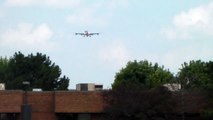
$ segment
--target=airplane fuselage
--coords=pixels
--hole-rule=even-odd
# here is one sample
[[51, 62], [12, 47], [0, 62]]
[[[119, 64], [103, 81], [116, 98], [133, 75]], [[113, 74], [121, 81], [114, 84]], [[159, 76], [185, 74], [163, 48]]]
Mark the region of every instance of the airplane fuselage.
[[75, 33], [75, 35], [82, 35], [84, 37], [91, 37], [93, 35], [99, 35], [99, 33], [89, 33], [88, 31], [84, 31], [84, 33]]

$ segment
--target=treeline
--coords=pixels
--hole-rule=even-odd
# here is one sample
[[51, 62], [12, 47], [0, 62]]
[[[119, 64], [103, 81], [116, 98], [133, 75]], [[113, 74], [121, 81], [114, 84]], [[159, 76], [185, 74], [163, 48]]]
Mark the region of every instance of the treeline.
[[[146, 60], [140, 61], [134, 61], [127, 62], [127, 65], [115, 74], [115, 79], [112, 85], [112, 89], [102, 93], [106, 104], [105, 111], [105, 119], [114, 120], [167, 120], [176, 119], [176, 115], [178, 114], [179, 118], [184, 119], [189, 111], [199, 114], [200, 119], [210, 120], [213, 116], [213, 62], [211, 61], [206, 62], [199, 60], [193, 60], [182, 64], [179, 72], [175, 75], [173, 74], [167, 69], [157, 63], [152, 63]], [[33, 88], [40, 88], [45, 91], [50, 90], [68, 90], [69, 82], [70, 78], [61, 75], [61, 71], [60, 67], [51, 61], [49, 57], [40, 53], [25, 55], [20, 52], [16, 52], [13, 57], [7, 58], [0, 57], [0, 83], [5, 83], [7, 90], [13, 90], [22, 89], [27, 86], [23, 86], [23, 82], [31, 83], [25, 88], [29, 90]], [[172, 84], [180, 84], [181, 89], [177, 91], [171, 91], [162, 85], [169, 83]]]
[[[121, 85], [128, 85], [134, 83], [141, 87], [146, 88], [153, 88], [168, 83], [179, 83], [185, 89], [198, 89], [213, 90], [213, 61], [205, 62], [198, 60], [193, 60], [188, 63], [184, 62], [176, 75], [172, 74], [169, 70], [164, 68], [164, 66], [161, 66], [157, 63], [152, 63], [146, 60], [140, 61], [129, 61], [126, 66], [119, 71], [120, 72], [115, 73], [115, 78], [114, 83], [111, 84], [113, 89]], [[49, 56], [43, 55], [42, 53], [30, 54], [26, 56], [20, 52], [16, 52], [12, 57], [8, 58], [4, 57], [0, 57], [0, 82], [5, 83], [8, 90], [9, 89], [20, 89], [23, 87], [22, 84], [23, 81], [29, 81], [31, 84], [31, 88], [41, 88], [45, 90], [54, 90], [59, 89], [64, 90], [68, 88], [69, 82], [69, 78], [65, 76], [61, 77], [61, 70], [59, 66], [54, 63], [50, 60]]]
[[212, 61], [206, 62], [204, 62], [200, 60], [193, 60], [188, 63], [184, 62], [179, 70], [180, 70], [177, 74], [177, 75], [172, 74], [169, 70], [164, 68], [164, 66], [160, 66], [158, 63], [154, 63], [154, 64], [146, 60], [142, 61], [131, 61], [127, 63], [126, 67], [121, 69], [117, 74], [116, 72], [115, 80], [112, 86], [114, 88], [122, 84], [129, 85], [127, 84], [135, 83], [140, 86], [151, 88], [155, 87], [160, 86], [166, 83], [179, 83], [186, 89], [212, 89], [213, 87], [213, 63]]
[[[59, 66], [52, 62], [48, 56], [41, 54], [43, 53], [30, 54], [26, 56], [20, 52], [16, 52], [13, 57], [7, 58], [0, 57], [0, 83], [5, 83], [6, 89], [9, 90], [15, 90], [19, 89], [23, 90], [24, 88], [30, 90], [34, 88], [40, 88], [45, 91], [60, 90], [68, 90], [69, 82], [69, 78], [65, 76], [61, 76], [61, 70]], [[27, 82], [31, 85], [24, 85], [23, 82]]]
[[[115, 80], [112, 86], [112, 90], [106, 91], [104, 94], [104, 99], [107, 104], [105, 109], [106, 115], [106, 119], [113, 120], [169, 120], [174, 119], [178, 120], [187, 119], [203, 119], [210, 120], [213, 116], [213, 61], [205, 62], [198, 60], [193, 60], [188, 63], [183, 63], [181, 68], [177, 75], [173, 75], [170, 71], [161, 66], [156, 63], [152, 63], [146, 60], [143, 61], [131, 61], [127, 63], [126, 67], [121, 69], [115, 76]], [[168, 91], [170, 90], [162, 85], [167, 84], [167, 83], [181, 85], [181, 89], [174, 91]]]

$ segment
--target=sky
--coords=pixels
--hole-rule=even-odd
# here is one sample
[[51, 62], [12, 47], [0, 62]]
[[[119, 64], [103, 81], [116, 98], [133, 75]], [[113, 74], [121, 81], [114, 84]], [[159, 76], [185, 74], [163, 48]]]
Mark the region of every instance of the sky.
[[[128, 61], [139, 60], [137, 61], [146, 60], [161, 65], [170, 70], [175, 76], [184, 62], [188, 62], [191, 60], [213, 61], [213, 0], [0, 0], [0, 56], [5, 57], [12, 57], [14, 53], [19, 51], [26, 55], [33, 53], [34, 55], [38, 52], [49, 56], [51, 61], [60, 67], [62, 71], [62, 75], [65, 75], [70, 78], [69, 89], [75, 89], [76, 84], [81, 83], [88, 83], [103, 84], [104, 88], [110, 88], [114, 80], [115, 74], [125, 67]], [[75, 36], [75, 32], [83, 32], [86, 30], [93, 32], [99, 32], [101, 35], [89, 37]]]

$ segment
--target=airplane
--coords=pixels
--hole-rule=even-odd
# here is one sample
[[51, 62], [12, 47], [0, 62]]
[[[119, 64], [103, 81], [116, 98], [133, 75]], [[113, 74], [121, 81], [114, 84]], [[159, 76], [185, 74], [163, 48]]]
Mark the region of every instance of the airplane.
[[99, 35], [99, 33], [90, 33], [87, 31], [83, 32], [85, 33], [75, 33], [75, 35], [82, 35], [83, 37], [87, 36], [85, 37], [91, 37], [93, 35]]

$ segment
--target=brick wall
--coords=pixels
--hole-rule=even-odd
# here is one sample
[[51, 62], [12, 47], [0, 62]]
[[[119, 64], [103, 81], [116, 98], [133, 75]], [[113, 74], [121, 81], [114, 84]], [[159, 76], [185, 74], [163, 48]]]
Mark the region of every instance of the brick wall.
[[0, 91], [0, 113], [20, 113], [21, 111], [21, 107], [20, 107], [23, 101], [23, 92], [21, 91]]
[[178, 113], [182, 113], [183, 111], [189, 113], [196, 113], [200, 112], [206, 107], [205, 94], [204, 94], [197, 92], [185, 92], [182, 94], [180, 93], [176, 94], [175, 99], [176, 97], [177, 102], [176, 100], [177, 104], [176, 111]]
[[[61, 113], [99, 113], [103, 111], [103, 101], [102, 97], [101, 92], [81, 92], [73, 91], [75, 92], [65, 91], [58, 91], [56, 92], [27, 92], [27, 100], [28, 104], [30, 104], [32, 108], [32, 112], [37, 114], [40, 113], [56, 113], [54, 112]], [[21, 111], [21, 106], [24, 102], [25, 94], [23, 91], [0, 91], [0, 113], [20, 113]]]
[[32, 120], [57, 120], [56, 115], [55, 117], [55, 113], [47, 112], [33, 112], [32, 115]]
[[[93, 120], [97, 120], [101, 118], [103, 114], [104, 104], [103, 106], [103, 101], [102, 92], [98, 91], [90, 92], [72, 91], [57, 91], [55, 92], [27, 92], [27, 100], [29, 105], [30, 103], [32, 110], [32, 120], [57, 120], [56, 115], [58, 113], [91, 113], [91, 116]], [[25, 93], [22, 91], [0, 91], [0, 113], [18, 113], [19, 116], [21, 112], [21, 105], [23, 104], [24, 100]], [[196, 113], [200, 110], [205, 107], [205, 102], [203, 102], [204, 97], [198, 93], [193, 93], [195, 94], [189, 93], [185, 93], [182, 97], [180, 93], [176, 95], [178, 105], [177, 106], [177, 113], [181, 113], [183, 109], [181, 103], [182, 99], [180, 98], [184, 97], [184, 111], [188, 113]]]
[[103, 112], [103, 102], [102, 93], [100, 92], [90, 92], [86, 91], [88, 92], [56, 92], [55, 95], [55, 112], [58, 113], [70, 113], [68, 112], [75, 113], [98, 113]]
[[32, 109], [32, 120], [56, 120], [55, 114], [54, 111], [54, 92], [28, 92], [27, 94], [28, 104], [30, 104]]

